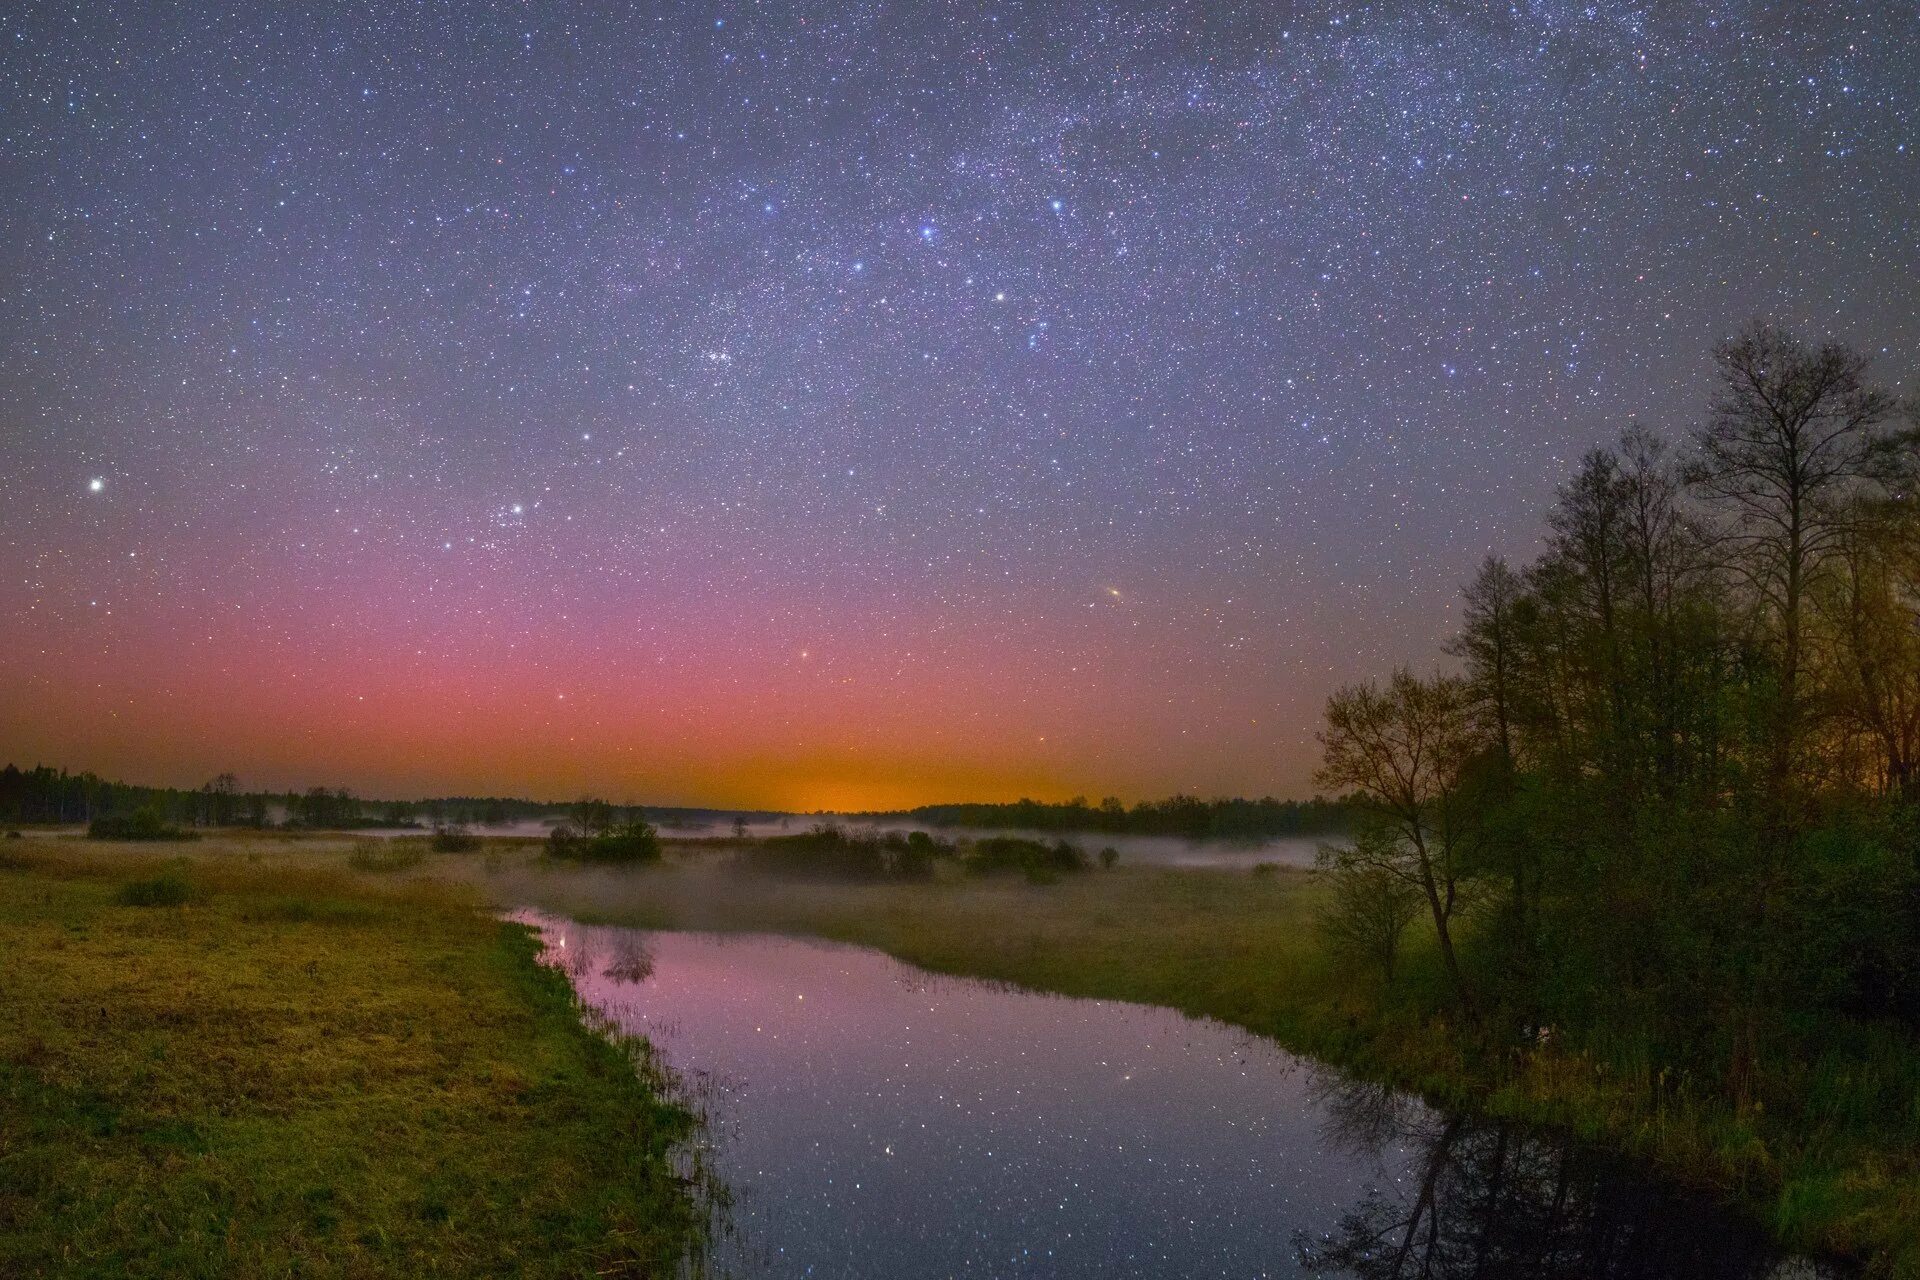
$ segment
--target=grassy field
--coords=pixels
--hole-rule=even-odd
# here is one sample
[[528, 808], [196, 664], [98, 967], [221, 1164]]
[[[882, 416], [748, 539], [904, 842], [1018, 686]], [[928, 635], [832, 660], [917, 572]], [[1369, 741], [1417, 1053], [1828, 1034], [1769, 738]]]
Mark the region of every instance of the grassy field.
[[189, 862], [165, 862], [129, 846], [97, 847], [33, 839], [0, 846], [0, 1275], [649, 1275], [666, 1273], [697, 1233], [698, 1207], [668, 1161], [691, 1119], [658, 1099], [624, 1049], [584, 1029], [564, 979], [534, 963], [535, 942], [523, 929], [496, 923], [470, 888], [419, 882], [378, 886], [323, 867], [344, 854], [289, 844], [210, 842], [187, 849]]

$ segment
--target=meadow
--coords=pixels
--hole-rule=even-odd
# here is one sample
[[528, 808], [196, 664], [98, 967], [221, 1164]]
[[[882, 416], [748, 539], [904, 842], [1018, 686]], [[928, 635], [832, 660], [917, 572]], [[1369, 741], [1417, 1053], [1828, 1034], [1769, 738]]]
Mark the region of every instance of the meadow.
[[350, 871], [353, 845], [246, 839], [205, 839], [179, 860], [128, 847], [26, 838], [0, 849], [0, 1274], [27, 1276], [662, 1274], [698, 1239], [702, 1209], [670, 1160], [693, 1118], [661, 1100], [641, 1045], [617, 1043], [585, 1025], [563, 977], [535, 963], [536, 943], [526, 929], [497, 922], [471, 887]]

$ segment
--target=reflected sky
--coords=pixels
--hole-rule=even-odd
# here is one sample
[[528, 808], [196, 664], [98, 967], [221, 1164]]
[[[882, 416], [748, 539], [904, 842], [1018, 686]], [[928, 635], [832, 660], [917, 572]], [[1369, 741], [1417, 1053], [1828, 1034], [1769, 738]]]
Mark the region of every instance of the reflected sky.
[[[874, 951], [807, 940], [600, 928], [524, 913], [544, 930], [548, 953], [592, 1006], [653, 1043], [707, 1119], [707, 1161], [734, 1198], [715, 1262], [729, 1274], [780, 1276], [1238, 1276], [1509, 1274], [1371, 1268], [1368, 1235], [1430, 1222], [1436, 1159], [1446, 1166], [1450, 1223], [1469, 1218], [1471, 1204], [1520, 1205], [1515, 1194], [1480, 1200], [1460, 1189], [1481, 1167], [1454, 1158], [1476, 1142], [1416, 1101], [1360, 1090], [1271, 1044], [1221, 1024], [1147, 1006], [1049, 996], [927, 974]], [[1586, 1271], [1578, 1239], [1557, 1248], [1557, 1275], [1690, 1275], [1637, 1246], [1645, 1235], [1631, 1222], [1607, 1235], [1609, 1257]], [[1708, 1209], [1640, 1196], [1670, 1229], [1656, 1237], [1740, 1234]], [[1555, 1192], [1562, 1201], [1612, 1203], [1579, 1166]], [[1767, 1251], [1744, 1240], [1727, 1275], [1770, 1275]]]
[[[747, 1274], [898, 1276], [1292, 1275], [1292, 1231], [1334, 1225], [1347, 1204], [1409, 1163], [1398, 1147], [1359, 1156], [1332, 1152], [1323, 1139], [1304, 1064], [1273, 1046], [1221, 1025], [1142, 1006], [1040, 996], [926, 974], [873, 951], [789, 939], [627, 931], [549, 922], [549, 946], [590, 1002], [653, 1043], [708, 1108], [717, 1172], [733, 1191], [736, 1240], [721, 1256]], [[636, 941], [649, 957], [646, 980], [630, 983]]]

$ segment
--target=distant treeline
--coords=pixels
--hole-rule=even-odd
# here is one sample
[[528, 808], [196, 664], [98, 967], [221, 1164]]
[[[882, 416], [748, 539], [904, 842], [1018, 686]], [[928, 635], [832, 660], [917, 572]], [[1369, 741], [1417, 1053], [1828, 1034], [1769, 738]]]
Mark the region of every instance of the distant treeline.
[[[154, 787], [111, 781], [90, 772], [75, 773], [42, 765], [25, 770], [11, 763], [0, 769], [0, 821], [17, 824], [82, 824], [103, 817], [148, 813], [169, 824], [187, 827], [358, 829], [458, 826], [498, 827], [521, 821], [573, 820], [583, 805], [601, 806], [618, 821], [638, 821], [643, 812], [638, 806], [609, 806], [597, 800], [546, 802], [517, 798], [459, 796], [416, 800], [361, 799], [345, 788], [313, 787], [294, 791], [244, 790], [235, 775], [226, 772], [193, 789]], [[788, 815], [770, 812], [649, 807], [644, 816], [665, 829], [699, 828], [736, 822], [778, 821]]]
[[[226, 772], [195, 789], [141, 786], [45, 766], [23, 769], [10, 763], [0, 770], [0, 822], [23, 824], [85, 824], [99, 818], [146, 812], [173, 826], [211, 828], [371, 829], [505, 826], [519, 822], [568, 821], [580, 826], [582, 806], [604, 808], [613, 822], [649, 821], [664, 831], [738, 828], [740, 823], [784, 823], [796, 816], [775, 811], [623, 806], [590, 799], [551, 803], [520, 798], [457, 796], [415, 800], [362, 799], [346, 788], [313, 787], [294, 791], [244, 790], [236, 776]], [[1084, 797], [1063, 803], [959, 804], [859, 816], [915, 822], [936, 827], [1092, 832], [1190, 838], [1252, 839], [1342, 833], [1346, 828], [1346, 806], [1320, 797], [1305, 801], [1217, 799], [1179, 796], [1127, 806], [1113, 797], [1091, 806]]]
[[1128, 806], [1111, 796], [1094, 805], [1081, 796], [1060, 804], [1023, 799], [1012, 803], [932, 805], [892, 814], [862, 815], [921, 823], [936, 827], [1086, 832], [1201, 839], [1257, 839], [1342, 833], [1347, 827], [1347, 808], [1342, 802], [1318, 797], [1304, 801], [1231, 798], [1206, 799], [1182, 795]]

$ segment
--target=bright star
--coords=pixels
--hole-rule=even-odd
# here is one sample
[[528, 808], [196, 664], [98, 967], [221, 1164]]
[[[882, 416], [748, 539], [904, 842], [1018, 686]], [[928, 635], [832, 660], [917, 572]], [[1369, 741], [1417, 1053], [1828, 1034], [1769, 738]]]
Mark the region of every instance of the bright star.
[[105, 482], [103, 478], [96, 477], [90, 480], [88, 487], [91, 492], [97, 493], [103, 491]]

